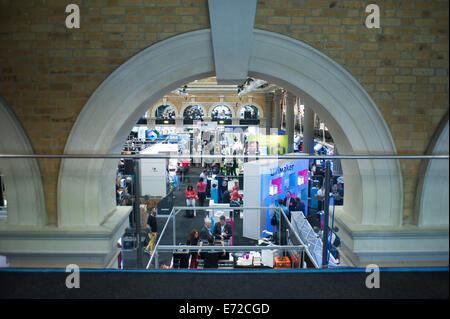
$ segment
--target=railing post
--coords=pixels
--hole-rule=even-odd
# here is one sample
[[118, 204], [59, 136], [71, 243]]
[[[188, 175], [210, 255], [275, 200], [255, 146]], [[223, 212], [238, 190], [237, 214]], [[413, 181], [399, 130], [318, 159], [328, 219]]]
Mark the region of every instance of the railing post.
[[141, 232], [141, 228], [140, 203], [141, 190], [140, 179], [140, 160], [135, 158], [134, 163], [134, 204], [133, 202], [134, 219], [136, 232], [137, 246], [137, 268], [142, 268], [142, 256], [141, 251], [142, 253]]
[[176, 245], [176, 212], [175, 212], [172, 217], [173, 219], [173, 245]]
[[325, 179], [324, 181], [325, 185], [325, 189], [324, 212], [324, 217], [323, 242], [323, 246], [322, 265], [323, 269], [328, 267], [327, 252], [328, 254], [328, 232], [329, 210], [329, 204], [330, 182], [330, 161], [326, 161], [326, 166]]

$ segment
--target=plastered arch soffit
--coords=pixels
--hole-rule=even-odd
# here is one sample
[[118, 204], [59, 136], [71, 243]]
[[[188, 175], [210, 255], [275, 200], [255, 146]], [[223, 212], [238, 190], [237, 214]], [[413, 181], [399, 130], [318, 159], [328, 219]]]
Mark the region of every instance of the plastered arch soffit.
[[[8, 215], [7, 222], [9, 229], [12, 225], [19, 226], [41, 226], [47, 224], [47, 219], [44, 196], [44, 190], [39, 163], [36, 159], [0, 159], [0, 172], [4, 175], [6, 195], [8, 203], [7, 213]], [[22, 125], [4, 98], [0, 96], [0, 137], [0, 153], [5, 154], [29, 155], [34, 154], [33, 148]]]

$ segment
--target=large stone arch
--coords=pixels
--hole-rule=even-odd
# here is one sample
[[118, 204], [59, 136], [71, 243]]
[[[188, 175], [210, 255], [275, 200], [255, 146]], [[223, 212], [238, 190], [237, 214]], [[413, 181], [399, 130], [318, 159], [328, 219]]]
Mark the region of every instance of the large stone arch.
[[[435, 159], [433, 160], [423, 160], [420, 167], [419, 172], [424, 174], [419, 177], [416, 195], [416, 214], [417, 222], [420, 227], [433, 226], [444, 226], [449, 224], [449, 201], [448, 197], [449, 189], [449, 169], [448, 160], [443, 160]], [[426, 152], [427, 155], [449, 155], [449, 113], [447, 112], [437, 129]]]
[[[5, 186], [8, 205], [7, 214], [7, 220], [8, 228], [13, 225], [20, 226], [42, 226], [47, 224], [44, 194], [44, 190], [42, 180], [39, 163], [36, 159], [0, 159], [0, 170], [5, 177]], [[34, 150], [22, 125], [4, 99], [0, 95], [0, 137], [0, 154], [34, 155]]]
[[[268, 31], [254, 30], [252, 51], [249, 63], [249, 76], [260, 78], [282, 86], [299, 96], [305, 104], [314, 109], [327, 124], [342, 154], [396, 154], [396, 149], [388, 128], [376, 105], [357, 81], [337, 63], [310, 46], [297, 40]], [[198, 79], [215, 75], [210, 29], [182, 34], [156, 44], [144, 50], [122, 65], [103, 82], [90, 98], [76, 121], [66, 145], [65, 153], [91, 153], [96, 154], [119, 153], [123, 142], [133, 125], [149, 104], [153, 104], [165, 94], [185, 83]], [[346, 200], [343, 215], [355, 224], [400, 226], [401, 221], [403, 196], [400, 167], [397, 161], [356, 160], [343, 162], [346, 185]], [[58, 218], [60, 225], [99, 225], [115, 210], [114, 185], [115, 160], [66, 160], [61, 163], [58, 191]]]

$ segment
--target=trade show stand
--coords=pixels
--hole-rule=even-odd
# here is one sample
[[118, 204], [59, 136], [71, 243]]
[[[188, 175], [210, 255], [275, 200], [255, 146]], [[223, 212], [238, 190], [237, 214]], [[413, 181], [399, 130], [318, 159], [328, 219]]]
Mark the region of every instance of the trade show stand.
[[[144, 158], [140, 160], [140, 172], [141, 192], [142, 196], [149, 195], [147, 196], [161, 197], [165, 197], [167, 193], [167, 188], [168, 180], [167, 169], [170, 163], [168, 159]], [[150, 154], [157, 155], [155, 154], [178, 155], [178, 146], [175, 144], [154, 144], [141, 152], [142, 155]]]
[[[296, 154], [300, 158], [297, 160], [260, 160], [248, 162], [244, 164], [244, 186], [245, 190], [244, 203], [244, 207], [274, 207], [276, 200], [280, 199], [284, 200], [288, 191], [291, 193], [291, 198], [299, 197], [303, 200], [307, 198], [308, 186], [308, 175], [309, 159], [301, 159], [301, 155]], [[244, 209], [243, 219], [243, 236], [249, 238], [257, 240], [261, 238], [264, 230], [273, 232], [273, 228], [270, 222], [272, 209]]]

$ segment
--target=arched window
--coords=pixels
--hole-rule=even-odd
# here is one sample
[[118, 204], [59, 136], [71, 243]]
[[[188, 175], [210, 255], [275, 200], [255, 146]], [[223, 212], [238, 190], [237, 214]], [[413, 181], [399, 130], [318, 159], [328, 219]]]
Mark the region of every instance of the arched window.
[[161, 105], [156, 108], [155, 114], [156, 120], [156, 124], [175, 124], [175, 109], [170, 105]]
[[202, 108], [198, 105], [189, 105], [184, 111], [183, 115], [184, 119], [184, 124], [193, 124], [194, 119], [195, 120], [198, 120], [203, 121], [203, 119], [204, 113]]
[[240, 110], [240, 124], [244, 124], [246, 125], [251, 124], [258, 125], [259, 123], [259, 116], [260, 118], [259, 109], [254, 105], [244, 105]]
[[212, 109], [211, 113], [211, 117], [212, 121], [216, 121], [220, 123], [221, 124], [230, 124], [232, 120], [232, 113], [230, 108], [226, 105], [217, 105]]

